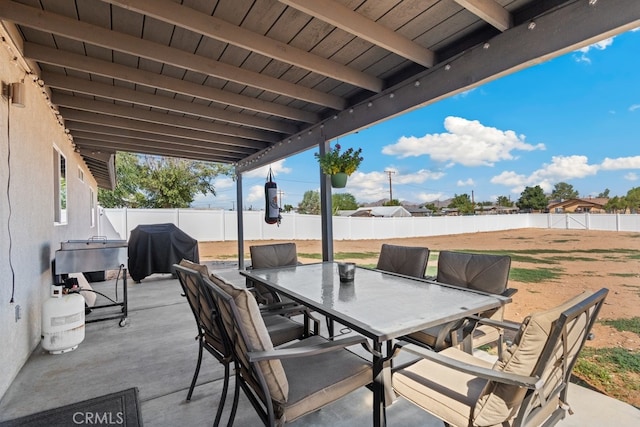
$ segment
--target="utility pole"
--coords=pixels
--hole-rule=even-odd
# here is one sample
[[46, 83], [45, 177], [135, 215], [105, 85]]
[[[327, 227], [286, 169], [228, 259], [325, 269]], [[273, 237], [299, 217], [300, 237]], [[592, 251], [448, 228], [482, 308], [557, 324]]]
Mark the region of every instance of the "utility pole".
[[232, 205], [232, 209], [230, 210], [235, 211], [235, 201], [231, 201]]
[[393, 199], [392, 194], [392, 177], [391, 179], [392, 174], [395, 174], [395, 171], [392, 171], [388, 170], [384, 172], [388, 174], [389, 184], [389, 199], [390, 203], [391, 203]]

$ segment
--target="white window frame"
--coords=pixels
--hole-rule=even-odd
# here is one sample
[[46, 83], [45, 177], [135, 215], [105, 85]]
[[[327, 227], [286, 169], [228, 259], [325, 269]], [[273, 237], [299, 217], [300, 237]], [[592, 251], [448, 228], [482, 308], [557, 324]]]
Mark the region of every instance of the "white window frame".
[[96, 205], [95, 194], [93, 188], [89, 188], [90, 200], [90, 228], [94, 228], [96, 224]]
[[66, 158], [59, 148], [54, 145], [53, 148], [53, 161], [54, 165], [53, 169], [54, 207], [54, 224], [58, 225], [67, 224], [67, 211], [68, 191], [67, 178], [68, 163]]

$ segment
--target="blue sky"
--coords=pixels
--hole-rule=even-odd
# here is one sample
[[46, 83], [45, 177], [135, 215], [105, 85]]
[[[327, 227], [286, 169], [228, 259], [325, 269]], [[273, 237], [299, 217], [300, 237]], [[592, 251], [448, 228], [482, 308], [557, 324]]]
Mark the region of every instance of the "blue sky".
[[[392, 170], [393, 198], [409, 202], [426, 203], [466, 193], [476, 201], [495, 201], [498, 196], [506, 196], [516, 201], [525, 187], [539, 185], [548, 193], [557, 182], [568, 182], [583, 197], [596, 196], [608, 188], [611, 196], [626, 194], [629, 189], [640, 186], [640, 38], [640, 31], [634, 30], [535, 66], [339, 139], [341, 147], [362, 147], [364, 160], [358, 171], [351, 175], [345, 189], [332, 191], [352, 193], [359, 203], [378, 201], [389, 196], [388, 170]], [[313, 149], [271, 165], [284, 203], [297, 206], [306, 190], [319, 190], [319, 172]], [[243, 175], [244, 208], [262, 209], [264, 205], [264, 187], [268, 166]], [[235, 206], [235, 184], [228, 178], [216, 179], [217, 196], [197, 197], [192, 206], [230, 209]]]

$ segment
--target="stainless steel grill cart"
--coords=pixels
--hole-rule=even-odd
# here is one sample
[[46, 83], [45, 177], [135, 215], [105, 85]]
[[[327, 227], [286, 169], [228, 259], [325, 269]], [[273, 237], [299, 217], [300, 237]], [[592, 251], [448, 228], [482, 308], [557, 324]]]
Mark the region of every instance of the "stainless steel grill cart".
[[[103, 294], [111, 303], [94, 306], [90, 310], [120, 306], [122, 314], [109, 316], [93, 319], [86, 319], [86, 323], [115, 319], [120, 319], [119, 326], [125, 326], [128, 314], [127, 301], [127, 276], [128, 248], [126, 240], [109, 240], [105, 237], [93, 237], [86, 240], [70, 240], [66, 242], [61, 242], [61, 249], [55, 252], [55, 274], [64, 278], [71, 273], [89, 272], [103, 270], [119, 270], [115, 286], [115, 300]], [[118, 300], [118, 283], [122, 274], [122, 300]]]

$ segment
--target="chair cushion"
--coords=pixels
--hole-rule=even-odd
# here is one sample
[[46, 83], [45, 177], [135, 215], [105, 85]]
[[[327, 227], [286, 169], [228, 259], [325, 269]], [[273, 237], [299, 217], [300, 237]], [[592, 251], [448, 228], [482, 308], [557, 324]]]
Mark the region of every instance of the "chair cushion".
[[233, 284], [225, 280], [225, 279], [214, 273], [211, 273], [209, 277], [213, 282], [225, 292], [235, 298], [235, 297], [239, 295], [243, 288], [240, 288]]
[[[554, 308], [533, 314], [525, 318], [511, 346], [504, 352], [503, 357], [496, 362], [494, 369], [500, 371], [528, 376], [532, 375], [553, 327], [553, 323], [558, 319], [561, 313], [584, 299], [585, 295], [581, 294]], [[498, 424], [508, 419], [514, 414], [525, 395], [526, 389], [511, 385], [497, 383], [489, 381], [475, 407], [474, 414], [474, 423], [479, 426]]]
[[182, 259], [179, 264], [181, 266], [197, 271], [203, 275], [205, 277], [209, 275], [208, 269], [206, 265], [195, 263], [191, 261], [186, 259]]
[[[184, 278], [185, 294], [197, 318], [197, 321], [201, 327], [204, 334], [205, 342], [216, 350], [220, 354], [228, 354], [224, 347], [221, 332], [214, 322], [210, 314], [214, 312], [215, 308], [206, 297], [202, 294], [203, 290], [199, 288], [197, 279], [188, 274]], [[183, 259], [178, 265], [195, 271], [199, 273], [205, 278], [208, 274], [208, 269], [206, 265], [195, 263], [189, 260]]]
[[449, 251], [441, 251], [438, 258], [438, 262], [437, 281], [452, 285], [495, 294], [500, 294], [506, 290], [511, 261], [511, 259], [508, 255], [475, 254]]
[[[481, 378], [452, 369], [431, 361], [424, 359], [394, 373], [392, 377], [392, 384], [395, 391], [400, 395], [428, 412], [452, 425], [465, 426], [469, 425], [469, 421], [472, 410], [478, 397], [482, 393], [487, 381]], [[492, 368], [492, 363], [474, 357], [456, 348], [448, 348], [439, 353], [454, 359], [488, 368]]]
[[429, 249], [421, 247], [414, 247], [383, 244], [380, 253], [377, 264], [377, 269], [420, 278], [424, 277], [429, 257]]
[[[279, 314], [272, 314], [261, 312], [264, 321], [273, 346], [277, 346], [300, 338], [304, 333], [304, 325]], [[224, 291], [234, 298], [239, 297], [242, 292], [247, 290], [244, 288], [240, 288], [212, 272], [209, 278]]]
[[[353, 391], [372, 382], [372, 375], [371, 364], [362, 358], [346, 350], [341, 350], [305, 357], [284, 359], [282, 363], [289, 382], [289, 400], [274, 412], [281, 410], [287, 422], [291, 422], [302, 416], [325, 406]], [[316, 335], [286, 347], [296, 347], [312, 345], [327, 341], [323, 338]]]
[[[251, 351], [273, 350], [273, 344], [257, 303], [254, 296], [246, 289], [237, 289], [236, 295], [229, 294], [233, 299], [238, 311], [239, 321], [246, 336], [248, 348], [246, 350]], [[259, 361], [259, 363], [272, 399], [277, 402], [283, 403], [287, 401], [289, 391], [289, 387], [286, 375], [281, 363], [279, 360]], [[228, 284], [213, 274], [211, 277], [212, 282], [221, 287]], [[238, 341], [234, 345], [238, 354], [244, 354], [245, 349]]]

